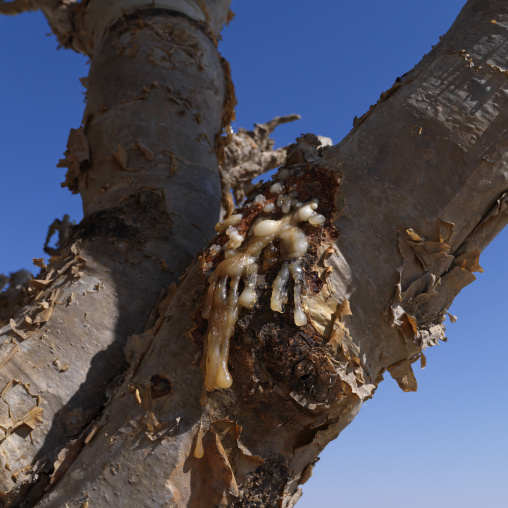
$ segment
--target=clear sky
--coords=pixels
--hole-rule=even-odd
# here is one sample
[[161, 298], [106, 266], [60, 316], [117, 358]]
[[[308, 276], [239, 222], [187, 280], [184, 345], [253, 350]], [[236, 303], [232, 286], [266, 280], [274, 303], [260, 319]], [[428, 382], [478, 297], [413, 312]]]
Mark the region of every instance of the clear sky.
[[[480, 257], [485, 272], [459, 295], [451, 310], [460, 319], [448, 327], [448, 342], [427, 350], [428, 367], [416, 373], [419, 385], [418, 393], [404, 394], [389, 376], [380, 386], [373, 399], [367, 402], [355, 421], [325, 451], [305, 489], [299, 508], [331, 507], [380, 508], [506, 508], [508, 504], [508, 398], [504, 385], [507, 376], [508, 334], [506, 327], [508, 268], [506, 262], [508, 231], [504, 231]], [[357, 0], [353, 2], [286, 0], [233, 0], [232, 9], [238, 15], [224, 31], [220, 49], [230, 62], [239, 102], [234, 127], [251, 128], [254, 122], [264, 122], [275, 116], [299, 112], [303, 120], [279, 127], [275, 134], [278, 147], [287, 144], [304, 131], [331, 137], [336, 143], [351, 129], [353, 116], [360, 116], [400, 76], [413, 67], [449, 27], [464, 4], [464, 0]], [[59, 186], [66, 171], [55, 167], [65, 148], [69, 128], [80, 126], [83, 107], [83, 90], [77, 78], [87, 75], [86, 58], [64, 50], [56, 51], [56, 39], [45, 35], [49, 30], [41, 14], [27, 14], [13, 18], [0, 18], [0, 206], [1, 226], [0, 273], [30, 267], [32, 258], [41, 256], [48, 224], [68, 212], [78, 222], [81, 217], [80, 199]]]

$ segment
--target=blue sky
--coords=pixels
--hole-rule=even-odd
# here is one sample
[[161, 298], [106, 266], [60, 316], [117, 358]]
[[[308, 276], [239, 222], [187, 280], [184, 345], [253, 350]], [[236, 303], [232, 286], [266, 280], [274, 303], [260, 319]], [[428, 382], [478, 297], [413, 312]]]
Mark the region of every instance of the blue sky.
[[[475, 283], [462, 291], [450, 311], [460, 319], [448, 327], [448, 342], [427, 350], [427, 368], [416, 372], [419, 385], [418, 393], [404, 394], [389, 377], [380, 386], [373, 399], [367, 402], [354, 422], [325, 451], [305, 489], [299, 508], [329, 507], [382, 508], [508, 507], [508, 399], [505, 388], [508, 335], [505, 320], [506, 306], [508, 231], [504, 231], [480, 257], [484, 272]], [[239, 101], [235, 126], [250, 128], [254, 122], [264, 122], [275, 116], [299, 112], [303, 120], [279, 127], [275, 134], [278, 147], [291, 142], [303, 131], [331, 137], [336, 143], [351, 129], [353, 116], [360, 116], [396, 78], [411, 69], [449, 27], [465, 2], [461, 0], [390, 0], [322, 1], [313, 3], [296, 0], [233, 0], [232, 9], [238, 15], [224, 31], [220, 49], [230, 62]], [[65, 171], [55, 167], [65, 148], [69, 128], [79, 126], [83, 110], [83, 90], [77, 78], [87, 75], [86, 58], [64, 50], [56, 51], [55, 38], [44, 35], [50, 31], [40, 14], [27, 14], [13, 18], [0, 18], [0, 176], [0, 204], [2, 244], [0, 251], [0, 273], [31, 266], [32, 257], [42, 257], [42, 247], [49, 223], [66, 213], [79, 222], [81, 215], [80, 199], [59, 186]]]

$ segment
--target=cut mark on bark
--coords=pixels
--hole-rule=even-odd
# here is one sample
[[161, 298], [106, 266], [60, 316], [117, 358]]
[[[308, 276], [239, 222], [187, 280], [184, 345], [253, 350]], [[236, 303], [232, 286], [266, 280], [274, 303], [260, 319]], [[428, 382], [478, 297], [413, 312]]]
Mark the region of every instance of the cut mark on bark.
[[[277, 242], [281, 244], [281, 257], [282, 265], [272, 287], [271, 310], [283, 313], [288, 300], [287, 282], [291, 274], [294, 281], [294, 321], [297, 326], [303, 326], [308, 322], [302, 306], [301, 295], [303, 276], [301, 261], [308, 248], [307, 236], [299, 226], [303, 221], [319, 228], [327, 219], [316, 211], [318, 204], [317, 200], [310, 200], [305, 203], [300, 202], [297, 195], [291, 195], [289, 187], [285, 183], [287, 169], [278, 175], [278, 182], [271, 186], [269, 199], [278, 206], [272, 209], [281, 217], [276, 219], [270, 208], [266, 219], [265, 204], [261, 213], [265, 215], [251, 222], [242, 234], [233, 226], [241, 220], [241, 216], [236, 215], [226, 220], [226, 224], [218, 226], [219, 230], [226, 230], [229, 240], [224, 249], [225, 258], [215, 269], [209, 279], [209, 287], [202, 314], [203, 318], [208, 319], [208, 329], [206, 335], [205, 385], [208, 392], [218, 388], [229, 388], [233, 382], [228, 367], [229, 345], [238, 316], [240, 306], [252, 309], [257, 299], [256, 288], [260, 257], [265, 249]], [[263, 205], [267, 198], [257, 199], [260, 195], [253, 200], [256, 205]], [[239, 294], [240, 283], [243, 283], [243, 291]], [[286, 190], [288, 194], [281, 194], [282, 190]], [[217, 251], [218, 246], [214, 244], [213, 249]]]

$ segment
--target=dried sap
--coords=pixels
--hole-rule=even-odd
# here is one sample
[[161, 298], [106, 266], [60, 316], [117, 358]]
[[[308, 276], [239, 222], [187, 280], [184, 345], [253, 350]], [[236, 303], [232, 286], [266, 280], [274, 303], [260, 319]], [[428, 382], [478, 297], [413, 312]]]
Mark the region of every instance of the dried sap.
[[[298, 226], [300, 222], [308, 222], [316, 227], [325, 223], [325, 216], [315, 213], [318, 206], [317, 199], [306, 203], [299, 203], [294, 196], [281, 194], [282, 186], [269, 190], [278, 194], [277, 205], [284, 214], [280, 219], [260, 219], [254, 222], [246, 236], [239, 235], [235, 227], [243, 216], [236, 215], [229, 218], [225, 224], [218, 224], [216, 229], [229, 235], [230, 239], [226, 246], [225, 258], [216, 268], [209, 278], [209, 286], [202, 314], [208, 321], [206, 340], [205, 385], [207, 392], [219, 388], [229, 388], [233, 381], [227, 366], [228, 362], [230, 342], [238, 317], [240, 306], [251, 309], [256, 301], [256, 287], [259, 259], [264, 249], [276, 239], [280, 241], [282, 266], [273, 283], [271, 301], [271, 309], [282, 313], [288, 298], [287, 284], [290, 277], [294, 280], [294, 321], [297, 326], [304, 326], [307, 322], [301, 299], [301, 288], [303, 281], [303, 272], [301, 266], [301, 260], [308, 248], [307, 238], [303, 230]], [[275, 204], [271, 203], [264, 206], [263, 211], [270, 214], [275, 208]], [[240, 280], [244, 283], [244, 290], [239, 294]], [[258, 198], [257, 203], [262, 204], [263, 200]]]

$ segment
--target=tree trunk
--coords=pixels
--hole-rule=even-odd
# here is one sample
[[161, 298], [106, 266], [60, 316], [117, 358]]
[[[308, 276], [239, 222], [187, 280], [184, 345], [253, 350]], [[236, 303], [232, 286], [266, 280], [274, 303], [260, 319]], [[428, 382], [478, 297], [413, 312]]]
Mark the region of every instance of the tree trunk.
[[221, 199], [216, 150], [221, 144], [222, 116], [230, 114], [227, 67], [218, 56], [211, 31], [207, 33], [185, 16], [176, 16], [159, 9], [137, 11], [118, 20], [121, 10], [106, 25], [107, 31], [100, 44], [90, 42], [88, 34], [97, 34], [100, 22], [118, 2], [96, 2], [85, 9], [81, 3], [73, 14], [73, 22], [86, 28], [82, 38], [72, 37], [74, 46], [92, 56], [86, 106], [82, 127], [71, 130], [64, 164], [68, 169], [65, 185], [82, 196], [85, 217], [65, 247], [29, 286], [25, 306], [2, 331], [2, 367], [0, 374], [2, 390], [2, 492], [15, 491], [15, 498], [27, 496], [23, 478], [33, 476], [32, 463], [39, 475], [51, 470], [58, 454], [70, 437], [78, 435], [99, 413], [113, 384], [126, 367], [124, 348], [128, 336], [153, 325], [157, 303], [170, 283], [175, 282], [200, 248], [212, 237]]
[[[172, 2], [136, 10], [136, 2], [93, 2], [68, 10], [75, 32], [60, 23], [54, 31], [68, 44], [92, 57], [83, 127], [70, 133], [67, 155], [67, 186], [83, 196], [85, 217], [62, 252], [30, 285], [27, 304], [2, 331], [2, 446], [4, 506], [107, 506], [294, 506], [321, 450], [348, 425], [388, 371], [404, 391], [417, 390], [411, 364], [424, 359], [423, 350], [444, 338], [444, 316], [453, 299], [480, 269], [478, 255], [508, 221], [504, 129], [507, 124], [505, 25], [508, 8], [501, 0], [470, 0], [441, 42], [359, 119], [351, 133], [336, 147], [322, 146], [320, 139], [308, 134], [288, 148], [286, 163], [272, 182], [261, 185], [238, 211], [218, 228], [218, 235], [176, 286], [161, 294], [209, 239], [219, 212], [221, 196], [217, 159], [222, 157], [221, 129], [230, 122], [233, 99], [226, 68], [212, 43], [227, 16], [228, 2]], [[223, 183], [245, 185], [240, 172], [224, 163]]]

